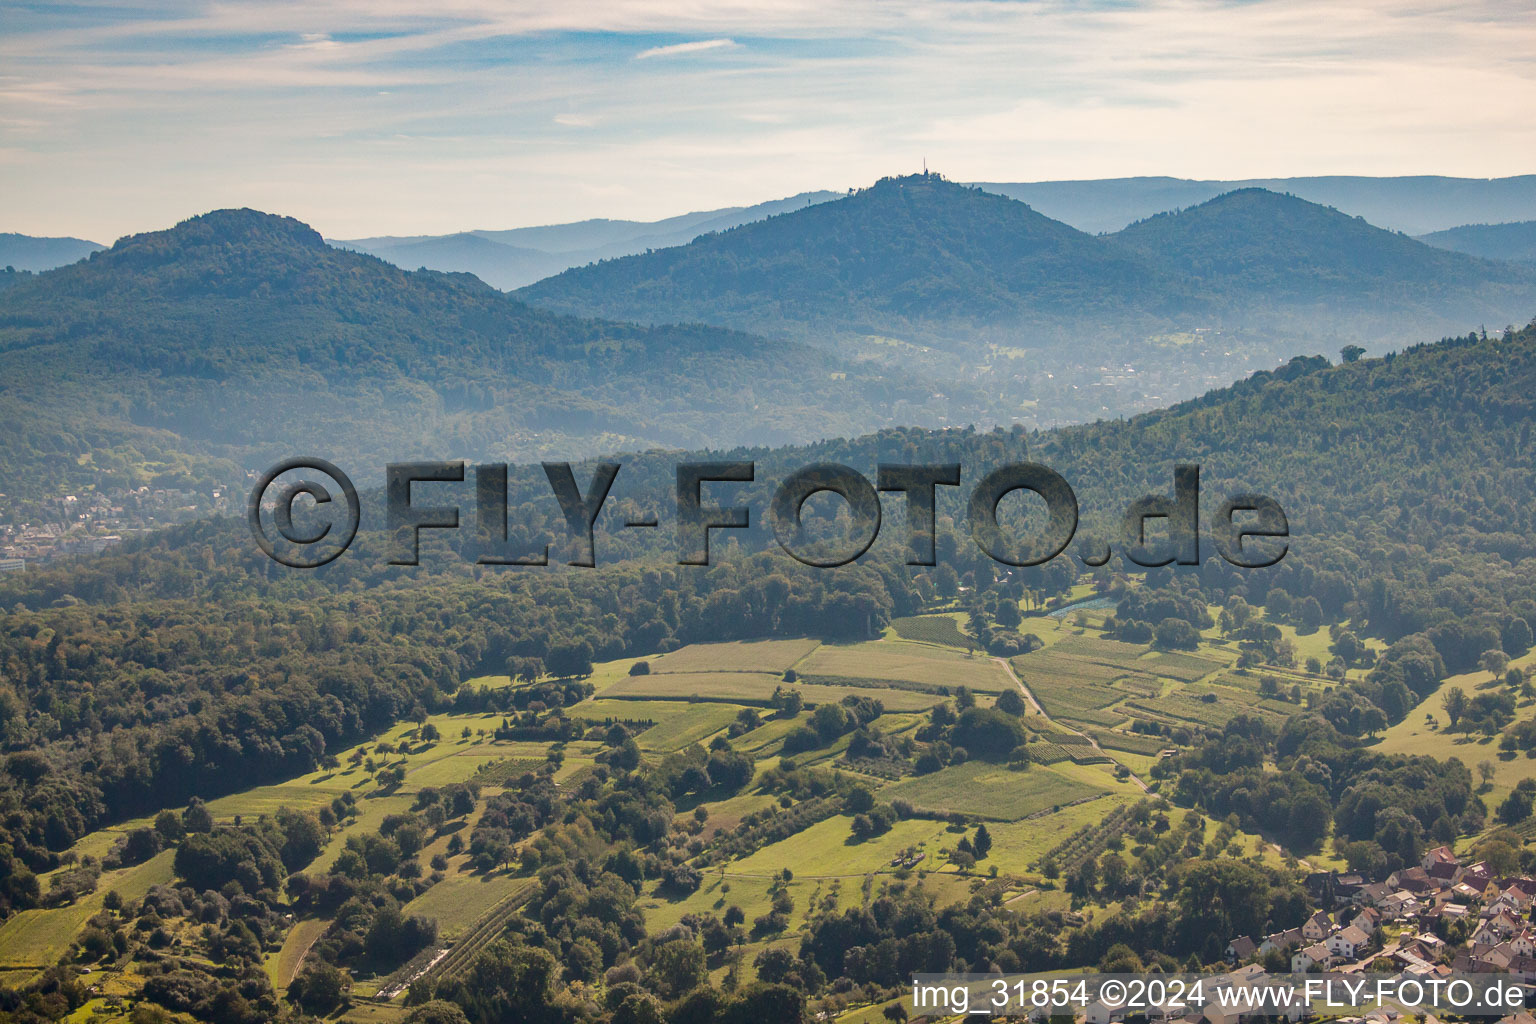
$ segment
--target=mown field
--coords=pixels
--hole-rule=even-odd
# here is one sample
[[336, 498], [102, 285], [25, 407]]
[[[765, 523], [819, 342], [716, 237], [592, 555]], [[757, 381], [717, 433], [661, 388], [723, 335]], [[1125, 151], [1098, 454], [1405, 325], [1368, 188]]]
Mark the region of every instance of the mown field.
[[921, 810], [943, 813], [959, 813], [998, 821], [1016, 821], [1034, 814], [1108, 792], [1110, 785], [1096, 786], [1092, 781], [1072, 777], [1056, 767], [1036, 766], [1023, 771], [972, 760], [965, 764], [948, 767], [929, 775], [906, 779], [882, 789], [879, 795], [885, 800], [905, 799]]
[[599, 695], [611, 701], [633, 699], [647, 702], [665, 699], [699, 702], [726, 702], [767, 707], [776, 689], [792, 687], [800, 692], [806, 703], [813, 705], [826, 702], [835, 703], [847, 696], [870, 696], [879, 699], [889, 708], [903, 710], [922, 710], [942, 701], [944, 697], [937, 693], [886, 686], [879, 679], [861, 678], [858, 684], [785, 683], [780, 676], [742, 671], [726, 673], [690, 672], [627, 677], [602, 691]]
[[676, 673], [767, 672], [781, 675], [818, 647], [818, 640], [800, 638], [689, 645], [651, 659], [646, 659], [653, 673]]
[[1013, 685], [999, 666], [981, 654], [971, 655], [923, 643], [882, 640], [865, 643], [844, 645], [822, 645], [796, 667], [799, 674], [809, 681], [840, 680], [859, 678], [907, 683], [933, 689], [964, 686], [976, 692], [997, 693]]

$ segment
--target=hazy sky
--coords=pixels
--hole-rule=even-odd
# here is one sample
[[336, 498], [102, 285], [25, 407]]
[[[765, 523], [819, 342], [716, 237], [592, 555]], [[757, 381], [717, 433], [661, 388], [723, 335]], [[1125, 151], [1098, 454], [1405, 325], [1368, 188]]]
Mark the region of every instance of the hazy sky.
[[652, 218], [824, 188], [845, 188], [928, 165], [957, 180], [1031, 180], [1159, 174], [1201, 177], [1435, 173], [1487, 177], [1536, 172], [1536, 3], [1295, 0], [1109, 2], [708, 0], [315, 0], [26, 3], [0, 2], [0, 230], [109, 240], [217, 207], [241, 205], [298, 216], [331, 237], [508, 227], [600, 216]]

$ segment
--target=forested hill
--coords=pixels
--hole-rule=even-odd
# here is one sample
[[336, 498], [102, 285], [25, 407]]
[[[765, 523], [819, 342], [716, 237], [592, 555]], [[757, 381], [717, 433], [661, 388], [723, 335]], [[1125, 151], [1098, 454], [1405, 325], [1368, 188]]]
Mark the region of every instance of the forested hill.
[[21, 234], [0, 232], [0, 268], [12, 268], [19, 271], [41, 271], [82, 259], [103, 247], [99, 243], [71, 237], [40, 237]]
[[[930, 381], [904, 383], [899, 372], [866, 372], [813, 348], [700, 326], [649, 328], [577, 319], [530, 308], [466, 275], [403, 271], [370, 256], [334, 249], [300, 222], [247, 210], [226, 210], [194, 218], [168, 230], [126, 238], [90, 259], [36, 276], [18, 275], [0, 294], [0, 422], [6, 430], [0, 465], [10, 499], [89, 486], [199, 486], [229, 482], [297, 451], [365, 458], [375, 465], [449, 448], [469, 457], [532, 457], [637, 447], [777, 443], [853, 432], [888, 422], [942, 422]], [[950, 392], [943, 413], [972, 411], [962, 387]]]
[[1171, 311], [1188, 303], [1175, 282], [1140, 257], [1037, 213], [1022, 203], [928, 175], [885, 179], [848, 197], [696, 239], [690, 244], [573, 269], [521, 290], [518, 294], [539, 306], [651, 322], [691, 318], [736, 326], [827, 327], [862, 333], [914, 332], [953, 340], [986, 325], [1025, 322], [1031, 315], [1074, 318], [1112, 313]]
[[1528, 263], [1536, 263], [1536, 220], [1506, 223], [1465, 225], [1420, 236], [1420, 240], [1433, 246], [1486, 258], [1512, 260]]
[[1450, 252], [1301, 199], [1256, 188], [1230, 192], [1190, 209], [1161, 214], [1128, 226], [1113, 237], [1229, 304], [1267, 299], [1301, 303], [1377, 301], [1417, 309], [1477, 316], [1478, 302], [1495, 295], [1502, 286], [1527, 295], [1533, 276], [1526, 270]]
[[[598, 565], [639, 557], [673, 564], [677, 555], [673, 531], [633, 531], [621, 525], [634, 515], [671, 516], [677, 462], [691, 458], [756, 460], [755, 483], [723, 485], [711, 496], [752, 507], [752, 530], [717, 532], [713, 552], [728, 561], [734, 546], [778, 553], [768, 525], [772, 492], [787, 473], [816, 462], [842, 462], [872, 477], [877, 463], [961, 462], [964, 487], [941, 489], [941, 557], [962, 573], [987, 574], [994, 567], [970, 541], [961, 503], [970, 486], [992, 467], [1029, 458], [1062, 472], [1077, 492], [1085, 535], [1114, 540], [1123, 508], [1142, 493], [1170, 493], [1176, 463], [1202, 466], [1202, 510], [1209, 517], [1227, 494], [1253, 490], [1277, 498], [1288, 514], [1293, 539], [1289, 556], [1274, 570], [1236, 572], [1215, 561], [1209, 539], [1204, 548], [1212, 588], [1239, 586], [1255, 601], [1271, 586], [1316, 598], [1328, 618], [1353, 618], [1361, 629], [1390, 641], [1451, 621], [1496, 620], [1517, 604], [1536, 616], [1536, 441], [1536, 327], [1502, 336], [1470, 337], [1411, 347], [1396, 355], [1330, 366], [1322, 357], [1304, 358], [1159, 413], [1048, 432], [899, 429], [801, 447], [650, 455], [625, 459], [599, 524]], [[243, 522], [201, 525], [158, 534], [146, 544], [0, 581], [0, 607], [44, 608], [61, 599], [94, 602], [176, 597], [191, 573], [201, 594], [230, 601], [250, 587], [321, 594], [351, 586], [428, 581], [468, 571], [455, 552], [472, 550], [472, 533], [427, 534], [421, 568], [389, 567], [376, 515], [352, 551], [314, 574], [275, 569], [256, 549]], [[522, 552], [550, 542], [557, 564], [566, 551], [566, 529], [541, 469], [514, 466], [511, 483], [510, 542]], [[905, 515], [888, 499], [885, 526], [869, 559], [900, 559]], [[1468, 665], [1484, 648], [1445, 651], [1450, 664]], [[1005, 525], [1022, 528], [1022, 508], [1004, 504]], [[474, 506], [468, 483], [456, 496], [466, 511]], [[574, 582], [593, 573], [556, 570]], [[625, 647], [622, 630], [602, 643]], [[510, 571], [512, 585], [532, 572]], [[576, 468], [584, 487], [591, 467]]]
[[[1286, 339], [1451, 329], [1478, 323], [1522, 322], [1536, 306], [1536, 272], [1439, 250], [1322, 206], [1259, 189], [1238, 190], [1181, 213], [1158, 215], [1111, 236], [1090, 236], [1039, 214], [1022, 203], [926, 175], [886, 180], [847, 198], [696, 240], [693, 244], [566, 271], [518, 293], [547, 308], [652, 322], [685, 318], [792, 336], [886, 334], [928, 342], [996, 341], [1008, 330], [1082, 344], [1084, 336], [1203, 325], [1267, 331], [1284, 351]], [[1114, 350], [1126, 361], [1156, 357], [1146, 345], [1131, 343]]]

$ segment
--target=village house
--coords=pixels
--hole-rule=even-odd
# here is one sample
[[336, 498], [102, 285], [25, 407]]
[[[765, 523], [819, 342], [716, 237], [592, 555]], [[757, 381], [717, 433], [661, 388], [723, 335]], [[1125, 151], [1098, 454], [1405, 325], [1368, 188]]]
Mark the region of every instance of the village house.
[[1385, 919], [1396, 921], [1402, 921], [1418, 914], [1425, 905], [1411, 893], [1404, 889], [1400, 889], [1385, 897], [1377, 906]]
[[1238, 962], [1247, 960], [1253, 956], [1258, 948], [1254, 940], [1247, 936], [1238, 936], [1230, 941], [1227, 946], [1225, 952], [1226, 959], [1230, 962]]
[[1332, 930], [1332, 922], [1327, 913], [1319, 910], [1309, 918], [1302, 926], [1301, 931], [1304, 938], [1313, 942], [1317, 942], [1326, 939]]
[[1528, 926], [1508, 940], [1512, 952], [1518, 957], [1536, 957], [1536, 938]]
[[1357, 927], [1351, 925], [1335, 933], [1328, 938], [1326, 944], [1331, 955], [1354, 961], [1370, 944], [1371, 940], [1369, 935]]
[[1374, 882], [1363, 885], [1356, 890], [1352, 901], [1358, 904], [1366, 906], [1379, 906], [1395, 889], [1385, 882]]
[[1320, 942], [1315, 942], [1297, 951], [1291, 956], [1291, 973], [1304, 973], [1316, 967], [1324, 969], [1331, 965], [1332, 956], [1327, 946]]
[[1123, 1010], [1118, 1007], [1112, 1009], [1101, 1001], [1095, 1000], [1087, 1005], [1083, 1011], [1085, 1024], [1111, 1024], [1123, 1017]]
[[1373, 933], [1380, 927], [1381, 915], [1379, 911], [1372, 907], [1368, 907], [1360, 910], [1350, 922], [1352, 926], [1369, 935]]
[[1511, 938], [1522, 930], [1522, 924], [1519, 918], [1501, 908], [1493, 914], [1481, 920], [1471, 936], [1473, 943], [1495, 945]]
[[[1493, 873], [1484, 862], [1476, 862], [1461, 869], [1454, 878], [1455, 882], [1463, 883], [1480, 892], [1485, 892], [1493, 880]], [[1497, 895], [1496, 891], [1493, 895]]]
[[1418, 866], [1414, 866], [1391, 873], [1386, 879], [1388, 886], [1417, 895], [1438, 890], [1440, 886], [1432, 880], [1424, 869]]
[[1524, 985], [1536, 984], [1536, 958], [1524, 955], [1516, 955], [1509, 964], [1508, 970], [1510, 977]]
[[1293, 928], [1280, 932], [1272, 933], [1265, 938], [1258, 948], [1259, 955], [1266, 956], [1275, 951], [1286, 952], [1298, 947], [1304, 943], [1304, 938], [1299, 928]]
[[1461, 864], [1459, 860], [1448, 846], [1442, 845], [1426, 852], [1421, 859], [1420, 866], [1427, 874], [1434, 876], [1437, 868], [1449, 869], [1447, 877]]

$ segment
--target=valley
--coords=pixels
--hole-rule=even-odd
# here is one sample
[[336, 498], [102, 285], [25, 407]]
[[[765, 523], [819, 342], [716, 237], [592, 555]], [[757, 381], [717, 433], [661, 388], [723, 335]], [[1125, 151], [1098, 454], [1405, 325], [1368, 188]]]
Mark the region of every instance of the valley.
[[[345, 1021], [403, 1020], [408, 986], [452, 977], [488, 944], [487, 923], [504, 920], [535, 892], [538, 874], [527, 859], [482, 867], [462, 839], [477, 832], [492, 797], [518, 790], [517, 777], [537, 775], [574, 794], [610, 758], [613, 723], [623, 723], [645, 766], [723, 741], [753, 759], [755, 778], [736, 792], [679, 801], [670, 827], [699, 868], [697, 888], [683, 895], [654, 880], [644, 884], [634, 905], [651, 933], [673, 928], [686, 919], [739, 908], [746, 922], [761, 922], [785, 901], [784, 920], [751, 930], [710, 973], [716, 983], [748, 984], [766, 950], [797, 947], [814, 915], [892, 884], [909, 884], [943, 908], [985, 889], [1014, 911], [1069, 912], [1083, 922], [1116, 911], [1118, 900], [1078, 899], [1062, 889], [1063, 842], [1144, 798], [1141, 776], [1180, 740], [1129, 730], [1135, 722], [1172, 724], [1185, 744], [1207, 718], [1192, 702], [1215, 687], [1250, 696], [1254, 673], [1233, 669], [1238, 648], [1213, 628], [1193, 655], [1171, 655], [1106, 638], [1103, 611], [1031, 616], [1022, 627], [1042, 641], [1039, 651], [1012, 659], [1019, 676], [974, 650], [968, 633], [930, 628], [956, 619], [943, 611], [901, 620], [880, 639], [852, 645], [792, 639], [690, 645], [662, 655], [597, 663], [583, 680], [591, 694], [559, 711], [584, 730], [576, 740], [549, 742], [503, 738], [504, 712], [438, 713], [402, 723], [336, 755], [335, 766], [210, 800], [206, 806], [215, 827], [345, 807], [310, 861], [293, 867], [294, 878], [334, 872], [350, 841], [376, 833], [392, 818], [414, 818], [426, 794], [472, 783], [478, 792], [472, 809], [429, 830], [411, 859], [433, 866], [400, 912], [434, 920], [437, 939], [403, 965], [373, 974], [354, 969]], [[928, 720], [925, 712], [964, 690], [982, 707], [1017, 689], [1019, 677], [1035, 679], [1051, 716], [1025, 711], [1028, 761], [1004, 766], [972, 761], [917, 774], [911, 761], [854, 757], [849, 735], [792, 755], [785, 746], [817, 706], [870, 695], [886, 706], [862, 731], [900, 745]], [[58, 908], [22, 911], [0, 925], [0, 980], [22, 987], [58, 958], [79, 959], [83, 931], [115, 920], [102, 902], [109, 891], [129, 906], [174, 884], [171, 849], [135, 865], [102, 871], [94, 891]], [[883, 804], [909, 808], [879, 834], [860, 836], [854, 814], [836, 807], [795, 820], [770, 779], [792, 769], [837, 771]], [[280, 993], [303, 972], [316, 941], [341, 925], [309, 908], [289, 884], [292, 909], [264, 946], [264, 970]], [[92, 992], [84, 1013], [127, 1013], [144, 981], [145, 962], [132, 955], [103, 963], [83, 978]], [[1087, 678], [1156, 682], [1115, 696], [1138, 695], [1142, 703], [1059, 702], [1054, 688]], [[156, 828], [154, 813], [83, 836], [69, 851], [71, 861], [107, 858], [135, 832]], [[1222, 840], [1239, 854], [1279, 868], [1283, 864], [1268, 842], [1239, 830]], [[985, 823], [994, 843], [990, 854], [969, 862], [954, 857], [955, 843]], [[466, 680], [459, 689], [496, 697], [531, 683], [491, 676]], [[206, 938], [193, 927], [170, 930], [168, 953], [195, 957]], [[768, 683], [802, 696], [804, 711], [775, 710]], [[1321, 679], [1293, 671], [1286, 674], [1309, 692], [1321, 689]], [[944, 641], [903, 640], [901, 633], [942, 636]], [[752, 837], [781, 817], [794, 822]], [[857, 1004], [840, 1015], [862, 1020]]]

